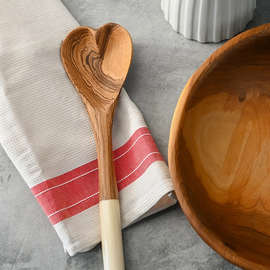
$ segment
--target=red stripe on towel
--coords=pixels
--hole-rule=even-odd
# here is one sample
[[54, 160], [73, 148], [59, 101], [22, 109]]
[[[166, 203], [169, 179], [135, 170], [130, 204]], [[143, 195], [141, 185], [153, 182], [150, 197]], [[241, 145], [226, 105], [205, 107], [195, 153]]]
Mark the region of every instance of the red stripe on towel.
[[[97, 204], [99, 199], [98, 193], [98, 178], [97, 159], [80, 167], [54, 178], [45, 181], [35, 186], [31, 189], [36, 198], [49, 218], [53, 225], [65, 219], [75, 215]], [[163, 160], [148, 129], [146, 127], [136, 130], [127, 143], [113, 152], [116, 176], [118, 185], [118, 190], [120, 191], [140, 177], [153, 162]]]

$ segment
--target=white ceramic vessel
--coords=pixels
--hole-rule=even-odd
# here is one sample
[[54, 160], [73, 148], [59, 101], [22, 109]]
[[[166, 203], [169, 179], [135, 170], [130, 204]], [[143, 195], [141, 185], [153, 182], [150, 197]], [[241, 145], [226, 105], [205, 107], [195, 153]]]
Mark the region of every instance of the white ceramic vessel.
[[174, 30], [180, 33], [185, 37], [189, 39], [193, 39], [203, 43], [208, 42], [219, 42], [226, 39], [230, 39], [238, 33], [244, 30], [247, 24], [253, 17], [254, 10], [256, 7], [256, 0], [161, 0], [161, 8], [164, 12], [165, 18], [171, 25]]

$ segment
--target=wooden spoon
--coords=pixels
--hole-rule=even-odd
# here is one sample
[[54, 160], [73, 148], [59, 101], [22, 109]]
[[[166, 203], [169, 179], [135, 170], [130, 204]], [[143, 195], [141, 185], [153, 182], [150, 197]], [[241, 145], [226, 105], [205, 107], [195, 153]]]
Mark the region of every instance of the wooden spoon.
[[92, 125], [96, 142], [98, 157], [99, 181], [99, 197], [102, 245], [104, 269], [113, 270], [120, 270], [124, 269], [124, 262], [122, 242], [120, 212], [117, 186], [114, 168], [112, 150], [112, 127], [114, 114], [119, 94], [128, 72], [131, 62], [133, 50], [132, 40], [128, 32], [122, 26], [112, 23], [108, 23], [96, 30], [88, 27], [79, 27], [70, 32], [63, 42], [61, 48], [61, 56], [64, 67], [71, 81], [79, 93], [86, 106]]

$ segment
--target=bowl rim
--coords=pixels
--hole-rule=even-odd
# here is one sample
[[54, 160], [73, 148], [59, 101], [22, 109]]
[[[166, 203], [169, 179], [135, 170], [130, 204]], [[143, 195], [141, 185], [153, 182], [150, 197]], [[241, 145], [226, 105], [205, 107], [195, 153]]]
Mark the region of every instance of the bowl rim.
[[250, 270], [254, 269], [263, 270], [269, 269], [269, 268], [241, 256], [229, 247], [224, 245], [213, 233], [211, 233], [201, 221], [191, 205], [183, 184], [183, 180], [182, 176], [177, 169], [178, 164], [176, 158], [177, 154], [179, 154], [177, 150], [174, 146], [176, 145], [178, 136], [180, 134], [185, 112], [185, 106], [189, 96], [191, 93], [194, 85], [205, 78], [223, 59], [230, 55], [233, 50], [239, 50], [242, 46], [246, 46], [247, 42], [251, 39], [255, 39], [266, 35], [270, 37], [270, 23], [268, 23], [245, 31], [228, 41], [207, 58], [204, 62], [190, 78], [184, 88], [180, 96], [174, 112], [171, 124], [168, 148], [168, 162], [170, 173], [177, 198], [186, 217], [196, 232], [204, 241], [208, 245], [221, 256], [230, 262], [240, 267]]

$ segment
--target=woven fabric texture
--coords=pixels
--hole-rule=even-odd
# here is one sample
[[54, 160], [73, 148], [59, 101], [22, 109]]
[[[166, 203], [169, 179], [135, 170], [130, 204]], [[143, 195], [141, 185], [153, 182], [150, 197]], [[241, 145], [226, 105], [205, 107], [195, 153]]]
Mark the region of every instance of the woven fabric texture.
[[[84, 104], [68, 78], [62, 65], [60, 57], [61, 42], [70, 31], [79, 25], [59, 0], [36, 0], [20, 1], [1, 1], [0, 18], [0, 142], [14, 164], [26, 182], [48, 217], [62, 241], [65, 249], [70, 255], [89, 250], [100, 241], [97, 175], [97, 157], [94, 137], [89, 119]], [[158, 151], [140, 112], [122, 88], [115, 115], [113, 130], [113, 144], [121, 208], [122, 226], [125, 227], [134, 222], [147, 213], [165, 196], [173, 190], [168, 168]], [[172, 199], [161, 208], [166, 208], [176, 202]]]

